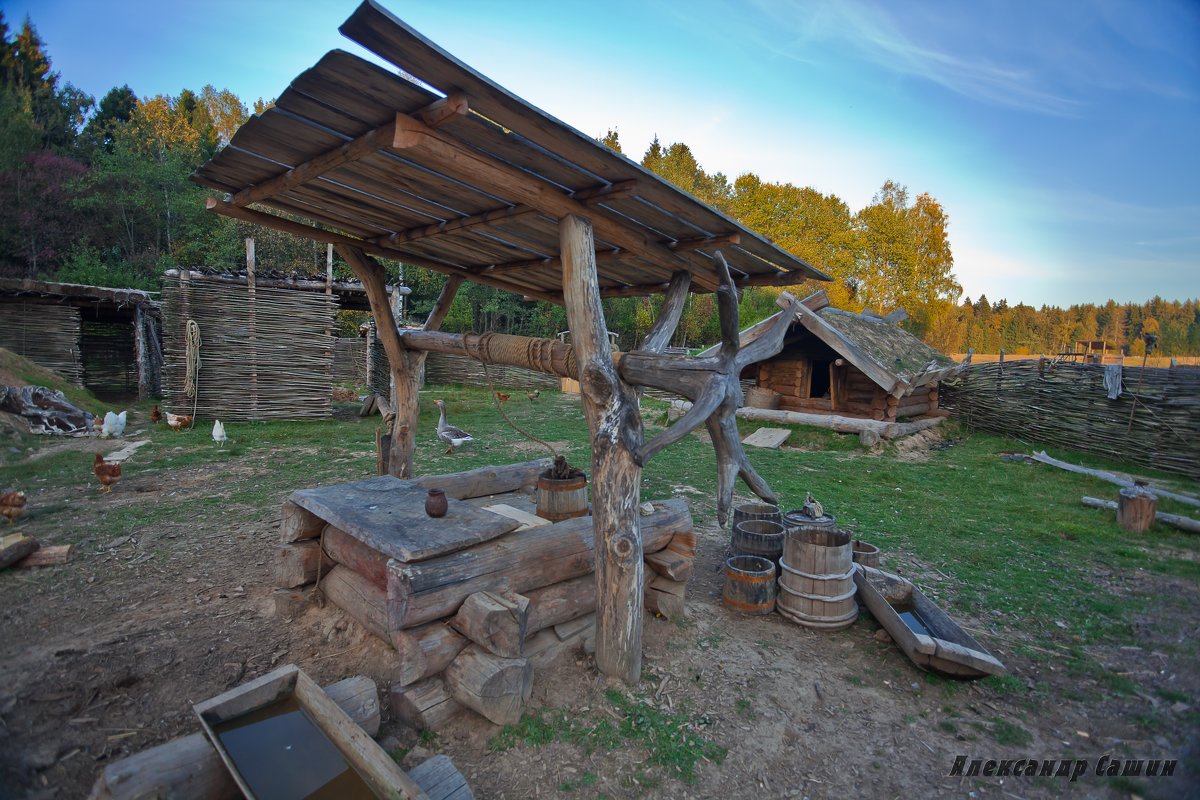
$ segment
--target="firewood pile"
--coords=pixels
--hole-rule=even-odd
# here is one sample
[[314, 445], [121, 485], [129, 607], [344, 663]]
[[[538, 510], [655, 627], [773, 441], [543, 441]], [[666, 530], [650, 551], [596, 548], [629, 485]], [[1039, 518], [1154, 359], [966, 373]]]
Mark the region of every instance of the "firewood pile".
[[[592, 516], [584, 516], [551, 523], [517, 512], [516, 517], [527, 523], [502, 535], [418, 560], [404, 561], [389, 557], [357, 537], [289, 499], [285, 504], [275, 563], [276, 609], [289, 614], [296, 602], [306, 602], [318, 579], [322, 595], [369, 631], [394, 646], [399, 666], [391, 692], [391, 707], [402, 720], [419, 729], [436, 729], [467, 709], [497, 724], [517, 723], [530, 696], [534, 673], [568, 650], [593, 648], [596, 593]], [[682, 500], [642, 504], [640, 524], [646, 570], [645, 609], [672, 619], [684, 614], [686, 584], [693, 569], [696, 540], [690, 513]], [[479, 507], [517, 502], [547, 466], [546, 460], [423, 478], [408, 482], [424, 489], [440, 488], [453, 500], [472, 500]], [[495, 513], [514, 514], [507, 506]]]

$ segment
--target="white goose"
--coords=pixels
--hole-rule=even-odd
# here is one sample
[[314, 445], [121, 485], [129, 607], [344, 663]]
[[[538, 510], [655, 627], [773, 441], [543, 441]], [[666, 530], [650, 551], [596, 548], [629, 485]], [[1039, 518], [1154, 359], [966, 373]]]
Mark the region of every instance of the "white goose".
[[437, 435], [440, 440], [448, 444], [449, 448], [446, 453], [453, 453], [455, 448], [467, 443], [473, 441], [473, 436], [457, 427], [447, 424], [445, 402], [440, 400], [434, 400], [440, 411], [440, 418], [437, 428]]

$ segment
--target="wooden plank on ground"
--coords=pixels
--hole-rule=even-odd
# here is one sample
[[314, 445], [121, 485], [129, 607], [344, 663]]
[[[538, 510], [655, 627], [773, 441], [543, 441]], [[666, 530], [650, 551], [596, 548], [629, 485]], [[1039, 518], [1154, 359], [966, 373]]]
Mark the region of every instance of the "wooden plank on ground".
[[501, 503], [492, 505], [484, 506], [484, 509], [519, 522], [520, 526], [517, 531], [524, 530], [528, 528], [551, 524], [551, 521], [506, 504]]
[[791, 430], [768, 428], [760, 428], [743, 439], [743, 445], [769, 449], [778, 449], [791, 435]]
[[426, 489], [388, 475], [350, 483], [297, 491], [291, 495], [290, 501], [387, 556], [403, 562], [415, 562], [466, 548], [512, 531], [521, 525], [517, 521], [448, 497], [449, 510], [443, 518], [430, 518], [424, 511]]

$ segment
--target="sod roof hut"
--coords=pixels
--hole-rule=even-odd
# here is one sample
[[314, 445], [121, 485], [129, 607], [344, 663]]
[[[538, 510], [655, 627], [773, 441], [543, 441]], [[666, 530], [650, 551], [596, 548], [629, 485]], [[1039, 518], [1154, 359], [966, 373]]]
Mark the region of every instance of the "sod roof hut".
[[[783, 350], [777, 355], [750, 368], [759, 392], [748, 393], [748, 404], [777, 406], [783, 410], [892, 421], [900, 417], [922, 416], [938, 409], [937, 382], [959, 368], [952, 360], [898, 326], [906, 316], [901, 310], [882, 318], [869, 312], [858, 314], [829, 307], [823, 291], [803, 300], [785, 339]], [[753, 339], [756, 327], [766, 329], [778, 314], [743, 332], [743, 342]]]

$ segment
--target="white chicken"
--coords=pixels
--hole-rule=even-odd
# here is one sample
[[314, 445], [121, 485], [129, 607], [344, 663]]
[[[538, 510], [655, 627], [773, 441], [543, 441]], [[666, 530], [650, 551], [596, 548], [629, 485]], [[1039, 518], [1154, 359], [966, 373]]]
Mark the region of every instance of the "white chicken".
[[100, 433], [101, 438], [109, 438], [122, 436], [126, 428], [127, 416], [127, 411], [123, 411], [119, 414], [109, 411], [105, 414]]
[[226, 433], [223, 425], [219, 420], [215, 420], [212, 432], [212, 439], [219, 444], [218, 445], [223, 446], [227, 439]]
[[440, 400], [434, 400], [440, 411], [440, 418], [437, 428], [437, 437], [449, 446], [447, 453], [453, 453], [455, 448], [467, 443], [473, 441], [473, 436], [457, 427], [447, 424], [445, 402]]

